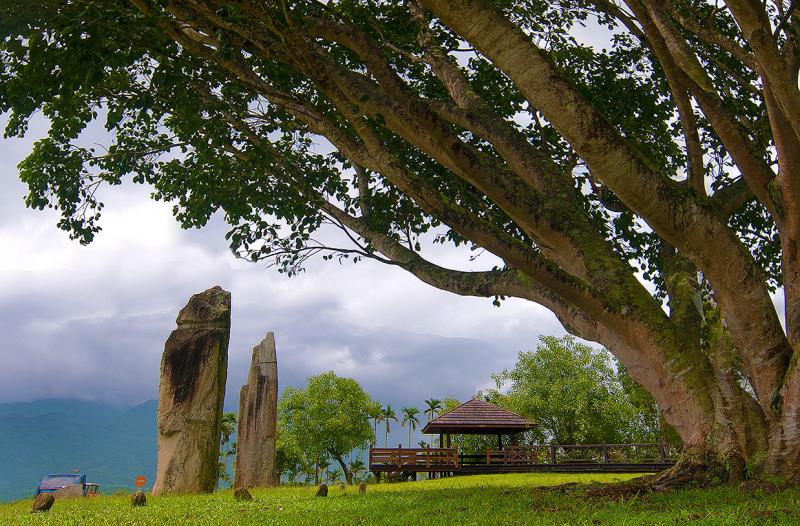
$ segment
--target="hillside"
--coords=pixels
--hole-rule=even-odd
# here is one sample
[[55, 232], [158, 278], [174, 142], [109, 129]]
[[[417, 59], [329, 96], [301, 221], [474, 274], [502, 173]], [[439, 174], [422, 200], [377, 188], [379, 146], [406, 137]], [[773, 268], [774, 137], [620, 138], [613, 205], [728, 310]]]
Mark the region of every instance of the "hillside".
[[110, 493], [119, 488], [131, 488], [134, 477], [143, 473], [150, 483], [155, 474], [156, 454], [156, 401], [149, 401], [131, 408], [116, 408], [99, 403], [74, 400], [52, 399], [26, 403], [0, 404], [0, 464], [4, 473], [0, 480], [0, 502], [31, 496], [43, 473], [68, 472], [78, 468], [94, 482], [100, 482], [103, 493]]

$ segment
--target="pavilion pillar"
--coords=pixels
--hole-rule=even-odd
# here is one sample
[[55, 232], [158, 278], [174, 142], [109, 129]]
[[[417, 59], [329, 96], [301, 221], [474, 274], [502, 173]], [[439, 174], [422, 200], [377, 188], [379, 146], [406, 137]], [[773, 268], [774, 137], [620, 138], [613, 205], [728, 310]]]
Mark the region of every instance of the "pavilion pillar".
[[451, 435], [448, 433], [446, 437], [446, 446], [447, 448], [451, 448]]
[[501, 451], [503, 450], [502, 439], [502, 435], [500, 434], [497, 435], [498, 443], [498, 450]]

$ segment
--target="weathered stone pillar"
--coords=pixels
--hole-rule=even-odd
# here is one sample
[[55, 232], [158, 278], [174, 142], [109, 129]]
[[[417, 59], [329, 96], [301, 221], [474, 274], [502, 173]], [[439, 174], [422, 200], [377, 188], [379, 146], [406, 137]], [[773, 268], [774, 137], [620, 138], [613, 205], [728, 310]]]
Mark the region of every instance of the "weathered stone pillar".
[[234, 487], [260, 487], [278, 484], [275, 459], [278, 384], [276, 351], [273, 332], [269, 332], [266, 336], [252, 351], [252, 359], [247, 382], [241, 389], [240, 398]]
[[162, 359], [157, 418], [158, 438], [158, 455], [156, 477], [152, 495], [212, 492], [215, 488], [218, 472], [218, 459], [225, 386], [226, 382], [231, 309], [231, 294], [217, 286], [193, 296], [177, 317], [178, 328], [172, 332], [166, 342]]

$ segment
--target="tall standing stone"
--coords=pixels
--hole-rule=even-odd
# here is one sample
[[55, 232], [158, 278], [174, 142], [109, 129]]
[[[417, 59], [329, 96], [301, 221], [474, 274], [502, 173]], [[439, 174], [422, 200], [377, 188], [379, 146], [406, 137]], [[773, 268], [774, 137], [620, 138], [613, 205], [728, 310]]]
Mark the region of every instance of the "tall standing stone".
[[166, 342], [161, 364], [161, 374], [157, 417], [158, 445], [157, 472], [152, 495], [212, 492], [215, 488], [218, 472], [218, 459], [224, 395], [226, 381], [231, 310], [231, 294], [217, 286], [193, 296], [177, 317], [177, 329], [172, 332]]
[[242, 387], [240, 394], [239, 417], [237, 436], [237, 447], [234, 487], [260, 487], [278, 484], [275, 459], [278, 384], [276, 352], [274, 334], [270, 331], [263, 340], [253, 348], [251, 365], [248, 376], [247, 384]]

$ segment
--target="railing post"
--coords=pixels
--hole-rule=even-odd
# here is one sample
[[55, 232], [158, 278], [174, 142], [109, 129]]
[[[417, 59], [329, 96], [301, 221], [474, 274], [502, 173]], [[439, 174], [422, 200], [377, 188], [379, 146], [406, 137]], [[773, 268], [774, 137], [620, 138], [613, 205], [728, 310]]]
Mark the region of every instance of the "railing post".
[[551, 445], [550, 448], [551, 457], [551, 461], [552, 465], [557, 463], [556, 458], [557, 445]]
[[398, 470], [402, 469], [402, 451], [401, 453], [402, 448], [402, 444], [399, 444], [398, 447], [397, 460], [397, 464]]
[[490, 457], [490, 448], [487, 447], [486, 450], [486, 464], [489, 465], [490, 465], [491, 462]]
[[666, 463], [666, 448], [665, 444], [659, 444], [659, 457], [662, 463]]
[[602, 448], [603, 455], [603, 459], [604, 463], [609, 463], [609, 452], [608, 445], [604, 444]]

